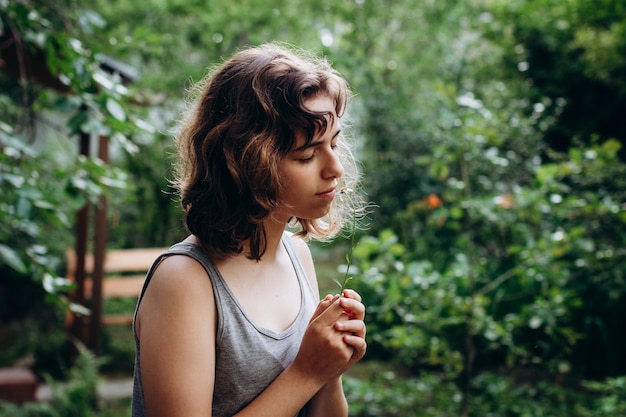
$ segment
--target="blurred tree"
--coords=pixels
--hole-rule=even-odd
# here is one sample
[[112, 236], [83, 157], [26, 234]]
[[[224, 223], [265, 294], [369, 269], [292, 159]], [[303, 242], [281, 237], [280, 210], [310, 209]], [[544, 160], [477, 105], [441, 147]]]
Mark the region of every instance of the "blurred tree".
[[[491, 35], [500, 39], [506, 39], [508, 50], [515, 53], [507, 54], [506, 63], [513, 76], [518, 76], [531, 86], [529, 98], [536, 102], [548, 102], [547, 111], [556, 104], [563, 110], [555, 123], [551, 124], [545, 135], [545, 142], [556, 150], [565, 151], [578, 139], [588, 143], [593, 134], [605, 139], [614, 138], [626, 146], [626, 129], [621, 119], [626, 103], [626, 1], [622, 0], [577, 0], [565, 2], [553, 0], [532, 0], [526, 1], [500, 2], [494, 9], [497, 20], [502, 23]], [[622, 159], [626, 158], [626, 147], [622, 146], [620, 153]]]

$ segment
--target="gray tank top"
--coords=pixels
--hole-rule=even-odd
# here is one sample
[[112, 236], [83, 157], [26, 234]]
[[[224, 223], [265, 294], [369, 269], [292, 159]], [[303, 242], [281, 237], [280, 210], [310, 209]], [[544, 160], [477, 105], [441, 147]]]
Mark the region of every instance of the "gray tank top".
[[[294, 267], [300, 288], [302, 302], [297, 317], [288, 329], [279, 333], [257, 326], [246, 314], [226, 284], [216, 266], [200, 247], [190, 243], [182, 242], [174, 245], [156, 259], [148, 273], [137, 304], [138, 308], [156, 267], [165, 257], [173, 255], [183, 255], [191, 257], [200, 263], [206, 271], [213, 287], [217, 312], [215, 385], [212, 412], [213, 417], [231, 417], [246, 406], [263, 391], [279, 375], [293, 362], [298, 351], [302, 338], [312, 314], [318, 302], [318, 298], [313, 292], [292, 246], [289, 235], [283, 234], [282, 241]], [[135, 332], [136, 350], [132, 404], [132, 417], [145, 417], [146, 413], [144, 401], [140, 368], [140, 344]], [[297, 416], [305, 416], [304, 408]]]

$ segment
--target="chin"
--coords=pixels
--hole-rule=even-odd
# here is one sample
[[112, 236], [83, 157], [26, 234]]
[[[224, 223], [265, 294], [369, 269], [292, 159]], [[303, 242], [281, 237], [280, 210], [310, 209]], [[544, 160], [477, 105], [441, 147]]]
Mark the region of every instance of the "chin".
[[317, 209], [309, 210], [307, 213], [293, 214], [293, 216], [303, 219], [308, 220], [316, 220], [324, 217], [330, 212], [330, 208], [329, 206], [325, 206], [325, 207]]
[[306, 217], [310, 220], [315, 220], [320, 219], [328, 215], [329, 211], [330, 211], [329, 209], [325, 209], [316, 214], [309, 217]]

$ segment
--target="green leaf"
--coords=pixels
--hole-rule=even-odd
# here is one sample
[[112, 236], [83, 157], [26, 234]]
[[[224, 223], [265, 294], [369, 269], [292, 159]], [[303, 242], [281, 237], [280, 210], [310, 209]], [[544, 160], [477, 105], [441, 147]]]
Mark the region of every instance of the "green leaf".
[[24, 274], [27, 272], [27, 268], [20, 257], [16, 251], [6, 245], [0, 244], [0, 259], [4, 262], [10, 267], [19, 273]]
[[72, 134], [80, 133], [82, 125], [87, 122], [88, 118], [88, 113], [82, 110], [77, 112], [68, 120], [67, 125], [70, 130]]
[[89, 316], [91, 315], [91, 311], [89, 309], [82, 305], [75, 303], [70, 303], [69, 305], [69, 309], [74, 313], [79, 314], [85, 316]]
[[43, 287], [48, 293], [55, 294], [61, 292], [69, 291], [74, 288], [74, 284], [68, 279], [63, 277], [56, 276], [46, 273], [43, 279]]
[[122, 106], [117, 101], [110, 97], [109, 97], [106, 102], [106, 108], [109, 113], [116, 119], [120, 121], [125, 121], [126, 119], [126, 114]]

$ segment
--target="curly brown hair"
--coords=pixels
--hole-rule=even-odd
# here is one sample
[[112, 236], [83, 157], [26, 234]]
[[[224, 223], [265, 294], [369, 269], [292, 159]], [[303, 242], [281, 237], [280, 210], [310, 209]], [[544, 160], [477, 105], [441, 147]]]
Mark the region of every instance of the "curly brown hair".
[[[187, 230], [197, 237], [203, 247], [215, 258], [242, 252], [242, 243], [249, 240], [249, 258], [259, 260], [266, 250], [266, 237], [263, 222], [280, 203], [281, 180], [278, 168], [282, 160], [295, 146], [296, 134], [303, 134], [309, 144], [315, 135], [326, 130], [331, 114], [312, 112], [305, 107], [304, 102], [318, 95], [326, 95], [332, 99], [338, 118], [344, 114], [350, 93], [347, 83], [331, 66], [328, 61], [284, 45], [266, 44], [240, 51], [219, 66], [196, 85], [192, 92], [190, 110], [181, 120], [177, 143], [176, 178], [174, 184], [180, 194]], [[350, 208], [341, 208], [343, 201], [335, 201], [325, 219], [298, 219], [303, 236], [324, 239], [334, 236], [342, 227]], [[344, 139], [338, 140], [338, 150], [344, 170], [343, 181], [356, 180], [356, 165]]]

